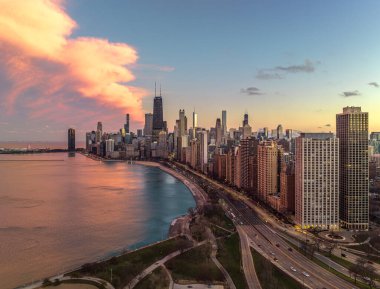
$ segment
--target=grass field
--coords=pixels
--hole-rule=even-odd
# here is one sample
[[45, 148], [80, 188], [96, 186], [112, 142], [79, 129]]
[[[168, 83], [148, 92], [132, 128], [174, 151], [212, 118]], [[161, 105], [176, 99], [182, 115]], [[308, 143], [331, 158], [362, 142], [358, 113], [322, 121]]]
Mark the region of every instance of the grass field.
[[230, 275], [237, 289], [244, 289], [248, 288], [244, 274], [244, 273], [241, 267], [241, 258], [240, 243], [239, 234], [235, 233], [229, 237], [223, 238], [218, 240], [218, 245], [219, 249], [218, 251], [217, 258]]
[[[126, 285], [138, 274], [143, 270], [158, 260], [162, 259], [165, 256], [179, 249], [191, 246], [191, 243], [185, 238], [177, 238], [168, 240], [155, 245], [151, 246], [116, 257], [114, 257], [106, 261], [95, 263], [91, 263], [83, 265], [82, 268], [77, 271], [67, 274], [74, 277], [78, 277], [83, 275], [94, 276], [106, 280], [114, 285], [117, 288], [121, 288]], [[111, 283], [111, 269], [113, 278]]]
[[171, 271], [173, 279], [176, 281], [183, 280], [195, 281], [198, 282], [211, 283], [215, 281], [220, 282], [224, 281], [224, 277], [223, 275], [210, 258], [211, 248], [209, 244], [206, 244], [190, 250], [170, 260], [166, 263], [166, 267]]
[[134, 288], [137, 289], [153, 289], [151, 288], [160, 289], [165, 289], [169, 288], [170, 281], [168, 276], [164, 268], [160, 267], [156, 269], [150, 274], [141, 280]]
[[302, 288], [302, 284], [301, 284], [286, 274], [276, 267], [269, 261], [262, 256], [256, 251], [253, 249], [251, 249], [255, 267], [258, 277], [263, 289], [293, 289]]

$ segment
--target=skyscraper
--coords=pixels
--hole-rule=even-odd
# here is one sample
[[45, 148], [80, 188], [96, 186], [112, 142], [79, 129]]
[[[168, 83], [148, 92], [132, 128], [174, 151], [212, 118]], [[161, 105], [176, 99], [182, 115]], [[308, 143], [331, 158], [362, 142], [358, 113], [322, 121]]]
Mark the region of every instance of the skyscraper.
[[75, 129], [71, 128], [69, 128], [68, 131], [68, 151], [70, 152], [74, 152], [75, 150]]
[[276, 129], [277, 135], [277, 139], [282, 139], [284, 138], [283, 129], [282, 125], [280, 123], [277, 127], [277, 131]]
[[334, 137], [332, 133], [303, 133], [296, 139], [296, 143], [295, 194], [295, 220], [303, 229], [314, 228], [329, 230], [335, 230], [339, 229], [339, 140]]
[[226, 134], [227, 130], [227, 112], [226, 110], [222, 110], [222, 126], [223, 134]]
[[257, 151], [258, 173], [258, 178], [257, 191], [259, 199], [260, 199], [266, 202], [269, 195], [275, 194], [279, 192], [278, 183], [278, 148], [276, 142], [272, 141], [264, 141], [258, 145]]
[[153, 108], [153, 131], [155, 131], [157, 132], [157, 136], [160, 131], [164, 129], [163, 114], [163, 103], [161, 93], [161, 89], [160, 91], [160, 95], [158, 96], [155, 95], [154, 99]]
[[96, 139], [96, 143], [99, 143], [101, 140], [103, 132], [102, 129], [102, 122], [99, 121], [97, 124]]
[[243, 125], [241, 126], [245, 127], [243, 126], [248, 125], [248, 114], [246, 113], [244, 114]]
[[124, 125], [125, 133], [129, 133], [130, 131], [130, 115], [128, 114], [126, 114], [126, 123]]
[[180, 109], [179, 112], [179, 128], [178, 126], [179, 132], [179, 136], [183, 136], [183, 135], [187, 134], [187, 119], [185, 115], [185, 111], [184, 109]]
[[340, 217], [343, 227], [352, 230], [367, 230], [369, 227], [369, 185], [368, 181], [369, 175], [368, 148], [368, 112], [362, 112], [360, 107], [345, 107], [342, 114], [336, 114], [336, 128], [337, 136], [340, 141], [339, 149], [340, 155]]
[[208, 155], [208, 134], [206, 130], [203, 130], [198, 133], [198, 137], [200, 141], [200, 163], [201, 169], [204, 173], [205, 172], [207, 171]]
[[221, 145], [222, 137], [222, 127], [220, 118], [217, 118], [216, 123], [216, 128], [215, 126], [216, 132], [216, 142], [215, 140], [216, 147], [219, 147]]
[[145, 113], [145, 117], [144, 134], [146, 136], [152, 136], [153, 130], [153, 114], [151, 113], [147, 113], [146, 115]]
[[194, 109], [193, 114], [193, 120], [192, 133], [192, 137], [193, 139], [196, 138], [196, 132], [198, 125], [198, 116], [196, 112], [195, 111]]

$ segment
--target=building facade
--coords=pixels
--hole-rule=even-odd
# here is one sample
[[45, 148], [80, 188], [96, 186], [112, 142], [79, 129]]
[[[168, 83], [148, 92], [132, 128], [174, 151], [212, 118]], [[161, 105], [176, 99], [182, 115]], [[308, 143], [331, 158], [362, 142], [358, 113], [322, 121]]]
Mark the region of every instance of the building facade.
[[[74, 152], [75, 150], [75, 129], [71, 128], [69, 128], [68, 131], [68, 151], [70, 152]], [[87, 139], [87, 135], [86, 133], [86, 137]]]
[[296, 139], [296, 162], [295, 173], [296, 177], [295, 186], [295, 222], [303, 229], [314, 228], [328, 230], [339, 230], [339, 140], [334, 137], [332, 133], [304, 133]]
[[369, 172], [368, 149], [368, 113], [362, 112], [360, 107], [345, 107], [342, 114], [336, 114], [336, 130], [340, 143], [339, 152], [340, 150], [340, 217], [343, 227], [352, 230], [368, 230], [369, 226]]

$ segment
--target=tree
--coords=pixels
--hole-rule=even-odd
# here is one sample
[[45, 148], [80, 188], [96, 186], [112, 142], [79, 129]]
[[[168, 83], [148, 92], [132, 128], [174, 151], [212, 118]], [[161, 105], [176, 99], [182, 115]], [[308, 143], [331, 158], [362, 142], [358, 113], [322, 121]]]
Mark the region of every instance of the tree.
[[332, 256], [332, 253], [335, 248], [337, 248], [337, 242], [335, 241], [330, 241], [332, 242], [328, 242], [325, 247], [326, 247], [327, 250], [330, 257]]
[[375, 283], [374, 281], [376, 277], [376, 270], [372, 265], [368, 265], [368, 263], [365, 267], [364, 276], [368, 278], [368, 283], [371, 289], [374, 285], [375, 285]]
[[357, 281], [357, 277], [359, 277], [361, 273], [361, 268], [356, 264], [352, 264], [351, 266], [350, 264], [349, 271], [351, 277], [351, 274], [354, 278], [355, 282], [355, 285]]

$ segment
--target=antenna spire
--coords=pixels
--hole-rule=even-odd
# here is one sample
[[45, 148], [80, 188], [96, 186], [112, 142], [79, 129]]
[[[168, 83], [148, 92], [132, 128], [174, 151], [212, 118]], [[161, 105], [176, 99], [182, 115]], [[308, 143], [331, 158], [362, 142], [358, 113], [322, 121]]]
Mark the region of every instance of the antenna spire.
[[156, 96], [156, 81], [155, 83], [155, 98]]
[[160, 85], [160, 97], [162, 97], [161, 90], [161, 82]]

